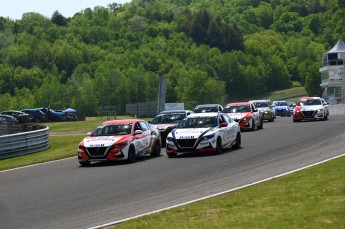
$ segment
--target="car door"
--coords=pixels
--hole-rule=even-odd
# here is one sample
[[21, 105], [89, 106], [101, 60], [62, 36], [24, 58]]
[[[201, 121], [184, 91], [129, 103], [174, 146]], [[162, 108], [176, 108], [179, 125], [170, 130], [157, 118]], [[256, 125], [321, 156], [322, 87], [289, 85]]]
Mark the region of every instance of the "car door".
[[136, 154], [139, 155], [143, 152], [145, 148], [145, 144], [144, 140], [145, 132], [143, 131], [139, 122], [136, 122], [134, 125], [134, 143], [136, 150]]
[[226, 144], [228, 144], [232, 143], [235, 138], [236, 138], [237, 130], [234, 128], [237, 123], [234, 121], [228, 116], [222, 113], [221, 118], [223, 121], [228, 123], [228, 126], [224, 128], [224, 133], [225, 137], [227, 140]]
[[260, 111], [259, 113], [258, 109], [255, 108], [253, 104], [251, 104], [252, 115], [255, 122], [255, 126], [259, 126], [261, 124], [260, 121]]

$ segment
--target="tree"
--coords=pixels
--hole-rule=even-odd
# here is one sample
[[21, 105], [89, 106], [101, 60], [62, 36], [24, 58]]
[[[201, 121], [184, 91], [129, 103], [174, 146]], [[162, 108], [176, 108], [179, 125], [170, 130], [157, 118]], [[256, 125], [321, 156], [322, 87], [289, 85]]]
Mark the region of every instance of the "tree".
[[54, 11], [54, 12], [51, 19], [52, 23], [53, 23], [58, 26], [66, 26], [67, 24], [67, 19], [61, 14], [57, 11]]

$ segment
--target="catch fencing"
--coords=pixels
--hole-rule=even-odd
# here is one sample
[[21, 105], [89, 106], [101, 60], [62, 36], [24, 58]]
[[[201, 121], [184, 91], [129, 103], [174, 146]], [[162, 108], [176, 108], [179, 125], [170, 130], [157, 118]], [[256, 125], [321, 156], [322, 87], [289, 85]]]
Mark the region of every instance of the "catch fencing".
[[0, 141], [0, 159], [10, 158], [23, 155], [37, 152], [45, 150], [49, 148], [49, 127], [39, 125], [23, 124], [19, 125], [9, 124], [0, 124]]

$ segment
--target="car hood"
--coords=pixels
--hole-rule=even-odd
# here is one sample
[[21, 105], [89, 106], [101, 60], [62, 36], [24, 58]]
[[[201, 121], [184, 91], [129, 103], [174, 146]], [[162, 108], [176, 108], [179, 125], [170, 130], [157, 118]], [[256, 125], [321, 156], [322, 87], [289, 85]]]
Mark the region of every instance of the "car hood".
[[275, 106], [274, 109], [277, 110], [285, 110], [289, 109], [290, 111], [290, 107], [288, 106]]
[[175, 129], [168, 135], [172, 135], [175, 139], [195, 139], [205, 135], [213, 134], [215, 132], [216, 128], [188, 128], [184, 129]]
[[245, 117], [246, 116], [248, 116], [252, 113], [248, 112], [244, 112], [240, 113], [227, 113], [228, 116], [233, 119], [241, 119]]
[[99, 136], [95, 137], [89, 136], [84, 138], [83, 142], [85, 147], [107, 147], [123, 140], [129, 136], [127, 135], [125, 136]]
[[311, 106], [299, 106], [295, 107], [295, 110], [304, 111], [314, 111], [322, 109], [323, 109], [325, 108], [321, 105], [315, 105]]
[[167, 124], [150, 124], [159, 130], [166, 130], [166, 129], [174, 127], [178, 125], [178, 123], [171, 123]]
[[268, 107], [260, 107], [262, 108], [258, 108], [257, 107], [258, 111], [263, 111], [261, 112], [265, 111], [269, 111], [271, 109]]

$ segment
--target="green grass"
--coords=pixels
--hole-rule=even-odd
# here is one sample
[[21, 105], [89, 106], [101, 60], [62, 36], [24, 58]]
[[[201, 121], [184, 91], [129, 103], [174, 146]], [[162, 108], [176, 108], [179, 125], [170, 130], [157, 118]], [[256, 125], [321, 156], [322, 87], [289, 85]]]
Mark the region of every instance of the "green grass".
[[339, 228], [345, 228], [345, 156], [341, 158], [292, 174], [243, 189], [216, 197], [136, 219], [111, 227], [116, 229], [127, 228], [144, 228], [153, 229], [198, 228], [314, 228], [319, 229], [330, 228], [334, 229]]
[[79, 143], [86, 135], [79, 135], [75, 136], [50, 136], [50, 148], [44, 151], [26, 155], [21, 156], [7, 159], [0, 160], [0, 171], [3, 170], [20, 167], [39, 163], [56, 160], [71, 157], [77, 155], [77, 148]]
[[268, 97], [269, 100], [274, 101], [272, 100], [284, 99], [288, 101], [296, 101], [301, 97], [303, 97], [300, 95], [307, 95], [307, 94], [303, 86], [297, 85], [295, 85], [295, 86], [289, 89], [272, 92]]

